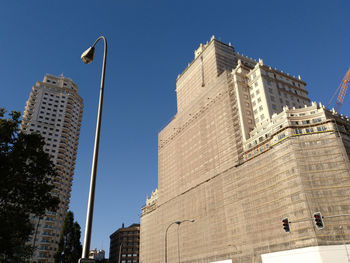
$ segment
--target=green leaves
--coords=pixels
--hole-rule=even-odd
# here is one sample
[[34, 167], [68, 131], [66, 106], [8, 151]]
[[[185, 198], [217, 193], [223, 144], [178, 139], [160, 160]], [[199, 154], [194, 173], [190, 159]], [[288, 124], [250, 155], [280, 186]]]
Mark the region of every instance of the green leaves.
[[44, 152], [43, 147], [45, 144], [44, 139], [38, 134], [25, 134], [19, 131], [21, 113], [13, 111], [9, 114], [10, 118], [6, 119], [6, 110], [0, 107], [0, 223], [0, 256], [7, 258], [14, 258], [15, 256], [26, 257], [31, 254], [31, 250], [24, 245], [33, 230], [28, 217], [31, 213], [39, 216], [44, 214], [46, 210], [53, 211], [58, 209], [59, 199], [50, 194], [54, 187], [53, 182], [57, 175], [55, 168], [48, 154]]
[[74, 222], [74, 216], [72, 212], [68, 211], [65, 218], [63, 227], [59, 243], [59, 248], [55, 256], [55, 263], [64, 263], [77, 262], [81, 256], [82, 251], [82, 247], [80, 241], [81, 232], [80, 225], [76, 222]]

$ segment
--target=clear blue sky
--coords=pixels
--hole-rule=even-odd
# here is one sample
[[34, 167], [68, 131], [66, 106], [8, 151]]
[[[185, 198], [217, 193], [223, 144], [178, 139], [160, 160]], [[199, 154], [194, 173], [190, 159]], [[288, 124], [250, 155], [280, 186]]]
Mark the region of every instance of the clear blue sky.
[[[230, 0], [208, 1], [182, 0], [172, 1], [156, 0], [140, 1], [131, 0], [79, 1], [2, 1], [0, 8], [0, 84], [1, 88], [0, 105], [10, 110], [23, 110], [32, 86], [47, 73], [58, 75], [62, 73], [75, 81], [84, 100], [84, 111], [70, 207], [84, 232], [91, 163], [97, 111], [99, 82], [103, 50], [102, 42], [97, 45], [94, 64], [84, 65], [80, 60], [80, 54], [101, 34], [105, 35], [109, 42], [102, 127], [93, 230], [91, 248], [102, 248], [109, 252], [109, 237], [123, 222], [127, 225], [138, 222], [141, 210], [147, 194], [157, 187], [157, 134], [168, 122], [176, 112], [175, 80], [193, 58], [193, 51], [212, 36], [227, 43], [231, 42], [237, 51], [255, 59], [264, 58], [264, 63], [293, 75], [301, 75], [307, 86], [311, 100], [327, 103], [350, 66], [350, 37], [349, 26], [350, 0], [270, 1], [234, 1]], [[341, 111], [347, 116], [350, 112], [350, 90]]]

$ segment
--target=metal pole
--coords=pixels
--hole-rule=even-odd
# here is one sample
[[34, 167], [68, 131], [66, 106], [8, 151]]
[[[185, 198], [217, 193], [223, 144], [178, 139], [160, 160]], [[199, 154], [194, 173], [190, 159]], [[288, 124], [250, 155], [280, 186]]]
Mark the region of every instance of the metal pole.
[[177, 243], [178, 247], [178, 263], [180, 263], [180, 254], [179, 239], [179, 229], [181, 222], [178, 224], [177, 231], [177, 241], [178, 245]]
[[100, 130], [102, 114], [103, 102], [104, 86], [105, 74], [107, 51], [107, 41], [104, 36], [100, 36], [95, 42], [92, 47], [94, 47], [99, 40], [102, 39], [104, 40], [104, 52], [102, 70], [100, 89], [99, 103], [96, 129], [94, 147], [93, 158], [92, 163], [90, 185], [87, 212], [85, 230], [84, 242], [82, 254], [82, 259], [87, 259], [90, 248], [91, 236], [91, 232], [93, 216], [94, 202], [95, 193], [96, 177], [98, 158], [99, 147], [100, 135]]
[[192, 222], [192, 223], [196, 220], [192, 219], [190, 220], [186, 219], [186, 220], [179, 221], [175, 221], [168, 225], [168, 226], [165, 232], [165, 249], [164, 256], [165, 254], [164, 262], [167, 263], [167, 234], [168, 230], [173, 224], [177, 224], [178, 226], [177, 236], [178, 242], [178, 262], [180, 263], [180, 259], [179, 242], [179, 227], [181, 223], [186, 222]]
[[167, 263], [167, 234], [168, 230], [170, 227], [171, 226], [176, 223], [179, 223], [180, 225], [180, 221], [176, 221], [174, 222], [173, 222], [170, 224], [168, 226], [165, 233], [165, 254], [164, 252], [165, 256], [165, 261], [163, 262]]
[[123, 241], [120, 245], [119, 252], [118, 263], [120, 263], [121, 259], [121, 251], [123, 243]]

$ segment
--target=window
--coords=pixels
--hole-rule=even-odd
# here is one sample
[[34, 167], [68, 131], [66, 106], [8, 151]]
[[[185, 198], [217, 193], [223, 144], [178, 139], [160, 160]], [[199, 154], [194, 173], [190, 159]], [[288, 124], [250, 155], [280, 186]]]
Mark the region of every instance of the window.
[[295, 129], [295, 134], [302, 134], [302, 130], [298, 129]]
[[257, 99], [258, 103], [261, 102], [261, 98], [260, 97]]
[[274, 110], [278, 109], [277, 108], [275, 104], [272, 104], [272, 109]]
[[285, 136], [285, 134], [283, 133], [279, 135], [278, 136], [278, 140], [280, 140], [284, 138]]
[[273, 101], [275, 101], [275, 97], [274, 96], [270, 96], [271, 101], [275, 102]]

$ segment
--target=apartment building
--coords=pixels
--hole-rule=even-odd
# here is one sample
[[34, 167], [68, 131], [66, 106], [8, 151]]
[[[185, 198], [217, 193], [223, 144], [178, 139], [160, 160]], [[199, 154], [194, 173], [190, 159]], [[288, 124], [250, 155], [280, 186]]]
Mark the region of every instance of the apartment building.
[[54, 262], [54, 255], [58, 248], [58, 243], [63, 224], [64, 218], [69, 205], [71, 188], [73, 180], [74, 171], [83, 110], [83, 99], [79, 96], [77, 85], [69, 78], [67, 78], [62, 75], [58, 77], [47, 74], [42, 81], [37, 81], [33, 87], [26, 105], [21, 126], [21, 130], [26, 133], [39, 133], [45, 138], [45, 145], [44, 150], [49, 154], [57, 169], [59, 176], [55, 182], [55, 187], [52, 194], [56, 196], [61, 200], [57, 211], [49, 211], [42, 217], [38, 217], [32, 216], [31, 220], [35, 230], [28, 243], [36, 248], [31, 261], [49, 263]]
[[110, 236], [110, 243], [109, 262], [114, 263], [139, 263], [139, 253], [140, 231], [140, 224], [133, 224], [128, 227], [124, 227], [123, 223], [121, 228], [120, 228], [111, 235]]

